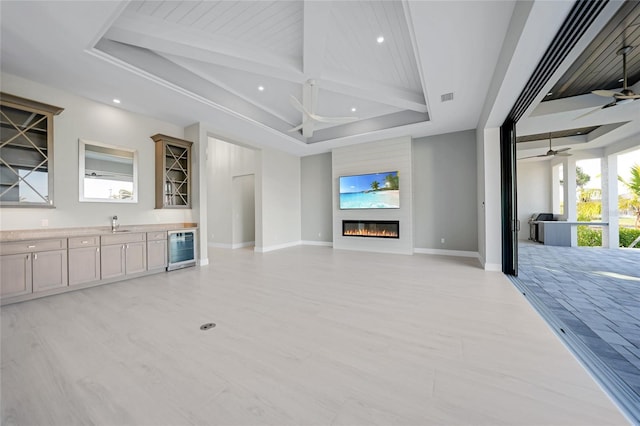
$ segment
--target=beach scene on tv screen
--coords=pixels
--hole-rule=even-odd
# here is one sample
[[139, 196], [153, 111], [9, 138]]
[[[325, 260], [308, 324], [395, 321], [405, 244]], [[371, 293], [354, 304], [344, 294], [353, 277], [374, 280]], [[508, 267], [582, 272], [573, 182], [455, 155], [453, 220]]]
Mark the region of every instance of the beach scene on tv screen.
[[342, 176], [339, 178], [340, 190], [340, 209], [363, 209], [386, 208], [399, 208], [399, 179], [397, 171], [348, 176]]

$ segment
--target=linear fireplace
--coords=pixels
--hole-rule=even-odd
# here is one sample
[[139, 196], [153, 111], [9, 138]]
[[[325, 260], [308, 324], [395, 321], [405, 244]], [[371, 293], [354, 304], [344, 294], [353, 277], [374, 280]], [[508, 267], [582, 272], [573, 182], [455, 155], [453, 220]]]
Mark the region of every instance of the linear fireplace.
[[399, 221], [382, 221], [360, 220], [342, 220], [342, 235], [345, 236], [385, 238], [390, 238], [399, 239]]

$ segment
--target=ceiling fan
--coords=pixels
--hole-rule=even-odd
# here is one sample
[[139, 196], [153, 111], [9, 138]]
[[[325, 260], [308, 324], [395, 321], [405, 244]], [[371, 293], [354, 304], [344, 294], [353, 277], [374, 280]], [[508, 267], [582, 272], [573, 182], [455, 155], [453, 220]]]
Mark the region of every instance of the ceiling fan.
[[318, 88], [314, 80], [308, 80], [305, 84], [305, 91], [309, 93], [308, 97], [303, 98], [307, 107], [300, 102], [295, 96], [291, 95], [290, 100], [293, 107], [303, 113], [302, 123], [299, 125], [289, 130], [289, 132], [293, 132], [303, 130], [303, 136], [307, 137], [311, 137], [313, 132], [313, 128], [307, 125], [308, 132], [305, 132], [305, 126], [309, 121], [313, 122], [342, 124], [352, 122], [358, 120], [358, 117], [353, 116], [349, 117], [332, 117], [322, 116], [314, 113], [314, 109], [317, 99]]
[[549, 150], [544, 154], [520, 158], [517, 160], [522, 160], [532, 158], [540, 158], [547, 157], [560, 156], [565, 157], [570, 156], [572, 155], [566, 152], [571, 149], [570, 147], [558, 149], [559, 150], [553, 150], [552, 147], [552, 143], [551, 134], [549, 134]]
[[623, 89], [619, 92], [608, 90], [595, 90], [590, 93], [604, 97], [613, 97], [613, 101], [601, 107], [596, 108], [575, 118], [579, 119], [599, 110], [608, 108], [630, 102], [640, 99], [640, 94], [635, 94], [632, 90], [628, 88], [627, 73], [627, 54], [634, 48], [631, 46], [625, 46], [618, 50], [617, 54], [623, 56]]

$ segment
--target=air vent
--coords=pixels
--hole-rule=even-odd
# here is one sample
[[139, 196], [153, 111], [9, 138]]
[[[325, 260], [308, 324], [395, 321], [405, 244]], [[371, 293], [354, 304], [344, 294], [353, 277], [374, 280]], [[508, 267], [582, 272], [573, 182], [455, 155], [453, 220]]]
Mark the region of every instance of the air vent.
[[448, 93], [446, 93], [441, 95], [441, 102], [443, 102], [452, 101], [454, 97], [454, 93], [452, 92]]

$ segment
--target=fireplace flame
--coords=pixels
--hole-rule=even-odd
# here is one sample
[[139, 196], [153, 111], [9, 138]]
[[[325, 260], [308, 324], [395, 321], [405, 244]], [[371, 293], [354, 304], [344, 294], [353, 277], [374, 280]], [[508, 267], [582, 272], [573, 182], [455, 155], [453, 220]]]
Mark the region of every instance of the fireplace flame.
[[394, 231], [387, 230], [381, 229], [374, 230], [363, 228], [365, 229], [350, 229], [344, 230], [343, 235], [346, 236], [358, 236], [381, 237], [389, 237], [396, 238], [398, 237], [398, 233]]

